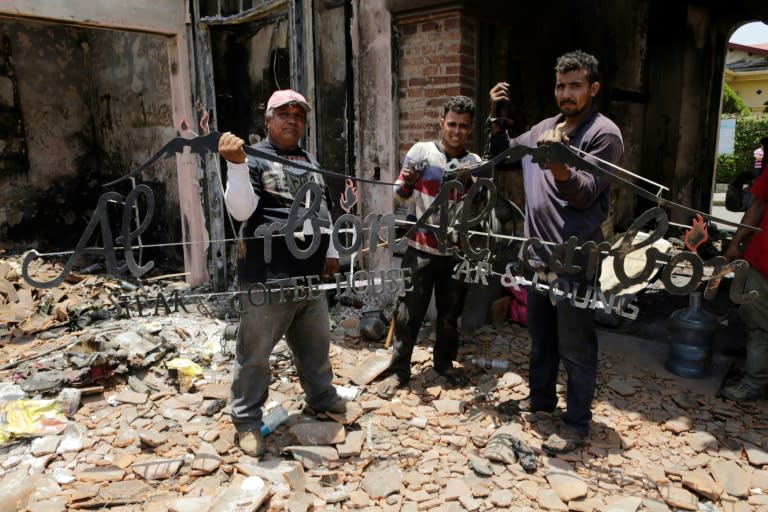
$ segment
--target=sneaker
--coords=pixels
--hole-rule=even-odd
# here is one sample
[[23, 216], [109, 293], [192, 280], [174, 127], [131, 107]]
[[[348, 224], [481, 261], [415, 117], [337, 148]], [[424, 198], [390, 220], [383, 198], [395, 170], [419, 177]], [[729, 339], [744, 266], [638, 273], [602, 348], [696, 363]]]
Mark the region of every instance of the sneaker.
[[547, 438], [542, 445], [542, 449], [549, 455], [556, 455], [571, 452], [585, 445], [589, 438], [589, 434], [580, 434], [565, 428], [561, 428], [559, 432], [552, 434]]
[[264, 439], [259, 431], [245, 431], [237, 433], [237, 439], [240, 449], [247, 455], [254, 457], [258, 457], [264, 453], [266, 447]]
[[766, 392], [747, 383], [742, 380], [733, 385], [724, 387], [718, 392], [718, 396], [730, 400], [738, 402], [743, 401], [749, 401], [760, 400], [766, 398]]
[[397, 390], [406, 386], [408, 382], [395, 373], [393, 373], [379, 383], [376, 387], [376, 394], [383, 399], [391, 399], [395, 394]]

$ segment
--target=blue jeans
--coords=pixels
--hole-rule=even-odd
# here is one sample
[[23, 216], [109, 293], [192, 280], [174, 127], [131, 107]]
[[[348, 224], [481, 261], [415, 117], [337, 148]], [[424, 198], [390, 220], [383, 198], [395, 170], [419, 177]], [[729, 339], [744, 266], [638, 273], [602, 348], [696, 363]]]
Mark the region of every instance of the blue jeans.
[[462, 311], [466, 286], [464, 282], [453, 278], [453, 268], [460, 261], [452, 256], [442, 256], [434, 255], [409, 247], [403, 257], [401, 268], [411, 268], [411, 283], [413, 289], [398, 301], [395, 326], [396, 339], [390, 369], [400, 377], [403, 382], [410, 378], [411, 356], [434, 289], [437, 313], [436, 330], [436, 339], [433, 353], [435, 370], [442, 371], [453, 367], [452, 361], [456, 359], [458, 350], [458, 318]]
[[279, 303], [274, 294], [275, 303], [255, 306], [244, 297], [241, 301], [241, 307], [246, 310], [241, 315], [236, 348], [233, 380], [231, 389], [232, 401], [232, 419], [237, 431], [259, 430], [262, 423], [262, 406], [266, 402], [271, 379], [270, 354], [283, 335], [292, 352], [301, 385], [306, 395], [306, 403], [319, 412], [328, 409], [338, 398], [335, 388], [332, 384], [333, 375], [329, 355], [330, 339], [328, 307], [325, 295], [314, 301], [292, 302], [291, 294], [286, 294], [288, 302]]
[[[556, 385], [560, 361], [567, 372], [567, 388], [566, 392], [567, 410], [561, 417], [562, 425], [584, 436], [590, 432], [591, 406], [596, 385], [597, 371], [597, 343], [593, 310], [576, 308], [566, 298], [552, 305], [549, 296], [529, 288], [527, 310], [528, 327], [531, 342], [529, 380], [531, 407], [552, 412], [557, 406]], [[584, 281], [576, 280], [579, 284], [580, 297], [586, 284]], [[575, 282], [568, 279], [572, 286]]]

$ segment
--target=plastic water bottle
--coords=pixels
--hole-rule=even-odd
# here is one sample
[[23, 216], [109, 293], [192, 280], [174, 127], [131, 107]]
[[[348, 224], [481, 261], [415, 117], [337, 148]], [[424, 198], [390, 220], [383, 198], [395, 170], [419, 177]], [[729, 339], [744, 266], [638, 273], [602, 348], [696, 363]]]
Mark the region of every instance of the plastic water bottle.
[[493, 369], [505, 369], [509, 367], [509, 362], [505, 360], [484, 358], [482, 357], [480, 358], [474, 358], [470, 361], [475, 365], [488, 370]]
[[267, 415], [263, 417], [263, 423], [260, 432], [263, 438], [271, 433], [288, 418], [288, 412], [281, 406], [279, 405], [272, 409]]
[[71, 418], [75, 415], [80, 405], [81, 397], [81, 390], [76, 388], [62, 388], [57, 398], [57, 399], [61, 401], [63, 405], [64, 413]]
[[355, 400], [359, 394], [360, 390], [357, 386], [336, 386], [337, 395], [343, 399], [348, 400]]

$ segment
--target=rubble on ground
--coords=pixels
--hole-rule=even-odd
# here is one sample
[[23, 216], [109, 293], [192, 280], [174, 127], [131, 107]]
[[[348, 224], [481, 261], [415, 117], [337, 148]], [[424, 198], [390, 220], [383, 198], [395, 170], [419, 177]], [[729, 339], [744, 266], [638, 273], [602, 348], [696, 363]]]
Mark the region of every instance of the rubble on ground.
[[[135, 512], [252, 510], [477, 511], [505, 510], [600, 511], [756, 511], [768, 508], [768, 415], [763, 402], [739, 405], [693, 392], [685, 380], [602, 348], [591, 443], [577, 452], [550, 458], [541, 451], [542, 442], [558, 427], [556, 415], [519, 412], [498, 405], [527, 397], [527, 330], [504, 322], [482, 327], [460, 347], [460, 366], [472, 382], [465, 388], [450, 388], [431, 368], [431, 341], [417, 345], [413, 358], [413, 379], [389, 401], [375, 394], [376, 376], [384, 370], [389, 357], [384, 340], [372, 342], [359, 337], [359, 311], [339, 303], [332, 310], [332, 360], [337, 386], [360, 404], [363, 414], [349, 425], [303, 414], [302, 394], [288, 348], [280, 342], [271, 358], [274, 376], [267, 407], [283, 406], [289, 419], [267, 438], [267, 453], [258, 460], [244, 455], [236, 445], [228, 404], [236, 326], [206, 307], [172, 308], [146, 302], [140, 315], [129, 293], [151, 296], [195, 293], [181, 283], [157, 281], [145, 290], [109, 277], [76, 275], [52, 289], [33, 289], [20, 280], [17, 260], [0, 260], [0, 454], [0, 510], [56, 511], [97, 509]], [[508, 368], [479, 368], [469, 361], [479, 357], [509, 361]], [[110, 296], [125, 295], [128, 318], [119, 316]], [[60, 270], [53, 264], [39, 264], [56, 276]]]

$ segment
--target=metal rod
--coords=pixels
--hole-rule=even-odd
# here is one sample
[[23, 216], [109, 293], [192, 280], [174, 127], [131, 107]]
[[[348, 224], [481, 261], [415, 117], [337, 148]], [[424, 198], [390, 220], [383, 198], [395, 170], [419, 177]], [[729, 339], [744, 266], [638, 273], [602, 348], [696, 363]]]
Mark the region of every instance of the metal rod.
[[631, 176], [645, 182], [653, 185], [661, 190], [669, 191], [669, 188], [637, 174], [625, 169], [610, 162], [602, 159], [587, 152], [575, 147], [569, 146], [569, 148], [583, 155], [588, 156], [596, 160], [601, 163], [605, 164], [613, 168]]

